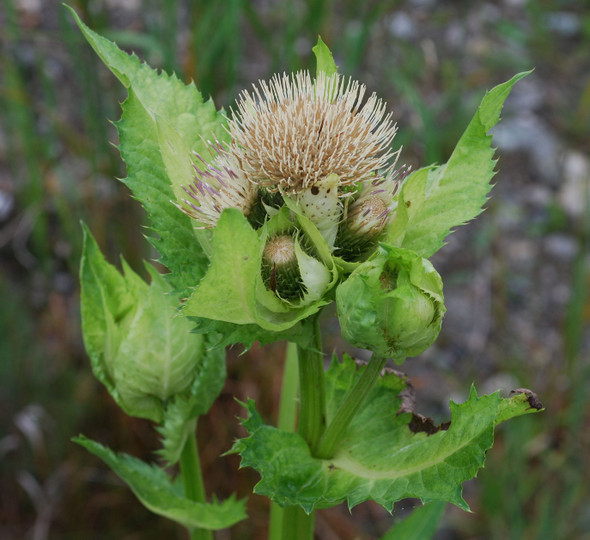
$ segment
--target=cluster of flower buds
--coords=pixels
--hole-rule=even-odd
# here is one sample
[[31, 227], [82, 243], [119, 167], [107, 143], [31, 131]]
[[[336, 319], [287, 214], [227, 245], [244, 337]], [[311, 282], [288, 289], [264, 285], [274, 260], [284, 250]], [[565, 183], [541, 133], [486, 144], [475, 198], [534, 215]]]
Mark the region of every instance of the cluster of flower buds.
[[[229, 144], [211, 144], [213, 159], [209, 164], [199, 155], [194, 184], [184, 187], [187, 196], [179, 207], [194, 219], [197, 228], [214, 228], [224, 208], [238, 208], [262, 239], [260, 268], [265, 287], [286, 304], [297, 307], [319, 300], [335, 283], [319, 252], [324, 248], [350, 271], [357, 267], [337, 289], [337, 304], [344, 337], [357, 346], [369, 348], [377, 354], [402, 359], [419, 354], [433, 342], [440, 330], [444, 307], [440, 277], [430, 263], [412, 252], [380, 244], [398, 207], [398, 187], [408, 173], [405, 167], [395, 167], [399, 153], [390, 148], [397, 130], [384, 103], [373, 94], [364, 101], [365, 87], [356, 81], [320, 72], [315, 80], [306, 71], [291, 75], [277, 76], [240, 96], [232, 118], [228, 120]], [[311, 223], [317, 235], [311, 235], [306, 223]]]

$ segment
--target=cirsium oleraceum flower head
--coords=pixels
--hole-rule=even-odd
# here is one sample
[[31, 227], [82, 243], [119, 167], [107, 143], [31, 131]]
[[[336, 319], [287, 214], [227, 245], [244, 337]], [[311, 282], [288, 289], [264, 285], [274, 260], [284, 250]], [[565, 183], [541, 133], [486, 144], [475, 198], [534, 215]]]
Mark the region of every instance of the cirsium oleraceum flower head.
[[248, 179], [272, 190], [280, 189], [289, 193], [295, 193], [312, 186], [330, 174], [338, 175], [341, 188], [360, 182], [374, 180], [375, 172], [389, 167], [394, 154], [389, 148], [397, 130], [384, 103], [373, 94], [363, 105], [365, 86], [338, 75], [328, 76], [321, 72], [314, 81], [308, 72], [302, 71], [292, 75], [275, 76], [270, 82], [260, 81], [260, 88], [255, 87], [252, 93], [245, 91], [237, 102], [237, 114], [228, 122], [234, 151]]
[[197, 221], [199, 228], [214, 227], [224, 208], [239, 208], [255, 227], [259, 226], [283, 204], [285, 198], [294, 199], [301, 207], [304, 214], [316, 225], [332, 251], [339, 250], [353, 258], [361, 255], [365, 241], [372, 242], [383, 231], [397, 204], [394, 197], [402, 169], [394, 169], [399, 152], [390, 147], [397, 131], [384, 102], [374, 94], [365, 99], [366, 87], [360, 83], [336, 74], [327, 75], [321, 71], [314, 80], [306, 70], [290, 75], [277, 75], [240, 95], [232, 118], [228, 120], [229, 144], [214, 143], [210, 146], [214, 157], [209, 163], [197, 154], [195, 158], [195, 182], [184, 188], [188, 196], [180, 208]]

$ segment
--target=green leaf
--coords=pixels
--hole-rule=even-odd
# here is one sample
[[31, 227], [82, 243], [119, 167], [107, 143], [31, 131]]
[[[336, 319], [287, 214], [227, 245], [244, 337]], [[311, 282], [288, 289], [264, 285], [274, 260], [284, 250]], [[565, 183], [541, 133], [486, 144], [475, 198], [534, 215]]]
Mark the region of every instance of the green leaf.
[[188, 196], [181, 187], [188, 186], [194, 181], [194, 173], [193, 162], [191, 158], [191, 152], [184, 140], [178, 132], [167, 124], [162, 118], [156, 116], [155, 120], [157, 133], [157, 138], [161, 155], [176, 201], [180, 201]]
[[168, 278], [180, 296], [188, 296], [190, 288], [197, 284], [206, 270], [208, 261], [196, 237], [190, 218], [174, 206], [175, 195], [162, 158], [157, 128], [149, 112], [137, 97], [133, 89], [129, 89], [129, 96], [123, 105], [123, 117], [117, 124], [121, 143], [120, 150], [123, 159], [126, 163], [128, 176], [123, 181], [132, 191], [135, 198], [141, 202], [148, 214], [152, 229], [159, 237], [148, 239], [161, 255], [160, 262], [173, 272]]
[[161, 262], [171, 270], [170, 280], [180, 296], [188, 296], [188, 289], [195, 286], [206, 269], [207, 260], [195, 236], [191, 220], [172, 204], [181, 193], [180, 186], [193, 178], [190, 169], [190, 152], [195, 151], [208, 158], [207, 140], [227, 141], [229, 136], [224, 128], [226, 121], [222, 111], [217, 111], [211, 99], [205, 102], [193, 83], [186, 85], [174, 75], [159, 73], [140, 61], [135, 55], [128, 55], [113, 43], [90, 30], [72, 9], [68, 8], [86, 39], [106, 65], [128, 90], [129, 96], [123, 105], [123, 117], [117, 124], [120, 141], [120, 152], [127, 165], [128, 178], [124, 181], [147, 211], [153, 230], [158, 237], [149, 239], [162, 256]]
[[202, 96], [193, 83], [186, 85], [174, 75], [159, 73], [140, 61], [135, 55], [130, 55], [118, 48], [116, 44], [94, 32], [83, 23], [73, 9], [67, 6], [76, 23], [91, 46], [104, 63], [126, 88], [133, 88], [137, 98], [151, 114], [165, 120], [185, 141], [190, 150], [204, 152], [206, 145], [201, 138], [210, 139], [228, 140], [228, 135], [224, 128], [226, 122], [222, 111], [217, 111], [212, 100], [204, 101]]
[[289, 341], [308, 349], [312, 343], [312, 335], [305, 319], [299, 321], [294, 325], [287, 329], [282, 331], [273, 331], [265, 330], [259, 326], [254, 324], [238, 325], [231, 323], [209, 319], [201, 318], [189, 317], [196, 325], [194, 331], [208, 336], [215, 347], [222, 347], [239, 343], [243, 345], [249, 350], [256, 341], [261, 345], [272, 343], [279, 341]]
[[524, 72], [516, 75], [510, 80], [494, 88], [485, 95], [478, 110], [462, 136], [449, 160], [445, 165], [420, 169], [409, 176], [403, 184], [400, 195], [398, 210], [389, 228], [385, 242], [400, 247], [412, 250], [424, 257], [428, 258], [444, 245], [444, 241], [454, 227], [461, 225], [474, 218], [481, 212], [491, 188], [490, 182], [494, 174], [494, 151], [490, 146], [492, 138], [488, 133], [498, 120], [505, 100], [515, 83], [531, 72]]
[[382, 540], [431, 540], [436, 533], [440, 519], [446, 506], [445, 502], [433, 502], [414, 509], [409, 517], [397, 524], [380, 539]]
[[111, 450], [92, 440], [79, 436], [73, 440], [104, 461], [121, 479], [125, 481], [142, 504], [152, 512], [172, 520], [188, 528], [201, 528], [211, 530], [217, 530], [227, 528], [246, 518], [245, 507], [245, 500], [237, 500], [233, 496], [221, 503], [215, 502], [210, 504], [195, 502], [184, 497], [179, 486], [172, 483], [170, 478], [161, 468], [146, 463], [127, 454], [116, 454]]
[[324, 42], [322, 40], [320, 36], [318, 36], [318, 42], [312, 49], [312, 50], [316, 57], [317, 65], [316, 73], [325, 72], [327, 76], [329, 76], [337, 73], [337, 67], [335, 63], [331, 52]]
[[140, 285], [134, 280], [128, 283], [115, 267], [107, 263], [98, 246], [85, 225], [83, 223], [83, 253], [80, 268], [82, 333], [86, 349], [91, 361], [94, 374], [107, 388], [117, 401], [118, 395], [113, 378], [113, 367], [108, 361], [116, 356], [123, 336], [129, 327], [136, 308], [136, 297], [146, 292], [147, 284]]
[[[236, 442], [232, 451], [241, 453], [242, 466], [254, 467], [262, 477], [254, 492], [270, 497], [281, 506], [300, 505], [307, 513], [316, 508], [329, 507], [346, 500], [350, 508], [366, 500], [374, 500], [390, 512], [397, 500], [409, 497], [418, 497], [425, 503], [433, 501], [448, 501], [464, 509], [469, 509], [461, 495], [462, 483], [474, 477], [484, 464], [486, 451], [492, 446], [494, 426], [502, 419], [537, 411], [517, 396], [507, 399], [500, 398], [498, 394], [478, 397], [474, 388], [465, 404], [450, 403], [452, 415], [450, 427], [430, 435], [416, 431], [413, 413], [400, 411], [401, 399], [399, 395], [406, 383], [392, 372], [381, 378], [350, 425], [337, 452], [332, 459], [323, 460], [312, 457], [308, 446], [300, 435], [279, 430], [264, 424], [252, 401], [246, 405], [248, 414], [243, 423], [251, 436]], [[347, 390], [359, 375], [355, 363], [348, 357], [340, 364], [333, 362], [326, 376], [328, 422], [332, 419]]]

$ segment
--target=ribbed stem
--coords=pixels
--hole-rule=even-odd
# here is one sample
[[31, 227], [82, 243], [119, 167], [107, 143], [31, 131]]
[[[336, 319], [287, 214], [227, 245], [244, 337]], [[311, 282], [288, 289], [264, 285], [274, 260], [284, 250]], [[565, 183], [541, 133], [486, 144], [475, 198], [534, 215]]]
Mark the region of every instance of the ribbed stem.
[[381, 357], [374, 354], [371, 358], [368, 365], [363, 369], [353, 388], [349, 390], [333, 419], [328, 426], [319, 440], [315, 448], [314, 456], [324, 459], [328, 459], [332, 457], [346, 429], [377, 381], [380, 374], [386, 363], [386, 358]]
[[[295, 429], [297, 413], [297, 397], [299, 388], [298, 379], [297, 346], [292, 343], [288, 343], [284, 367], [281, 390], [281, 395], [279, 408], [278, 427], [281, 430], [293, 432]], [[283, 536], [283, 526], [285, 511], [282, 507], [271, 501], [269, 531], [269, 540], [282, 540]]]
[[325, 429], [326, 415], [325, 380], [321, 338], [317, 318], [313, 323], [313, 338], [312, 343], [308, 348], [298, 347], [298, 355], [300, 390], [300, 407], [298, 433], [306, 440], [310, 448], [314, 448]]
[[284, 508], [283, 513], [283, 533], [280, 540], [313, 540], [314, 536], [314, 527], [315, 517], [314, 512], [308, 515], [299, 507], [292, 506]]
[[[297, 359], [299, 375], [299, 417], [298, 432], [306, 441], [311, 449], [315, 445], [321, 436], [325, 427], [326, 409], [324, 370], [321, 337], [317, 317], [311, 321], [312, 340], [310, 346], [306, 347], [297, 346]], [[308, 515], [298, 505], [282, 509], [282, 533], [280, 537], [270, 537], [275, 540], [313, 540], [315, 516], [313, 512]]]

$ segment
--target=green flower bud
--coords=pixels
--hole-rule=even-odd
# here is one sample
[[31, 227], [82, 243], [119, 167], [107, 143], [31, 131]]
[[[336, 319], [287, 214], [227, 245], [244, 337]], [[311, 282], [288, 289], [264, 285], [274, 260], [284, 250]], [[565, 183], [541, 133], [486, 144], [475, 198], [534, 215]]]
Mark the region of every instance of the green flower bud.
[[92, 237], [87, 233], [81, 267], [81, 304], [83, 337], [96, 376], [107, 388], [115, 400], [127, 414], [159, 422], [163, 421], [166, 404], [176, 395], [188, 393], [202, 363], [204, 352], [203, 336], [191, 333], [193, 326], [188, 320], [176, 314], [176, 299], [169, 294], [170, 286], [152, 267], [148, 267], [152, 278], [149, 286], [123, 262], [124, 275], [120, 274], [113, 266], [106, 262]]
[[115, 330], [123, 333], [120, 346], [114, 357], [105, 360], [110, 366], [114, 386], [119, 397], [119, 404], [129, 414], [135, 416], [146, 416], [156, 421], [160, 421], [165, 403], [174, 396], [188, 391], [200, 366], [204, 351], [203, 336], [191, 333], [193, 326], [186, 318], [177, 316], [174, 297], [168, 295], [169, 288], [163, 278], [153, 271], [151, 283], [137, 300], [133, 314], [128, 324]]
[[267, 242], [263, 251], [262, 266], [263, 278], [268, 288], [274, 293], [281, 298], [290, 300], [299, 298], [303, 293], [300, 273], [295, 250], [295, 239], [290, 234], [281, 234], [270, 238]]
[[379, 239], [386, 227], [390, 216], [392, 203], [388, 199], [389, 193], [384, 191], [373, 194], [364, 195], [349, 205], [346, 217], [341, 223], [337, 241], [338, 249], [337, 254], [347, 261], [355, 262], [359, 261], [376, 248]]
[[323, 263], [305, 252], [297, 238], [291, 234], [279, 234], [268, 239], [263, 252], [262, 263], [263, 279], [268, 288], [278, 297], [289, 302], [298, 302], [299, 306], [318, 300], [326, 290], [331, 277], [329, 271]]
[[407, 357], [416, 356], [428, 348], [439, 334], [445, 310], [441, 278], [430, 262], [409, 250], [382, 245], [373, 257], [361, 265], [337, 288], [336, 295], [337, 308], [343, 337], [355, 346], [368, 349], [381, 356], [390, 357], [400, 364]]

